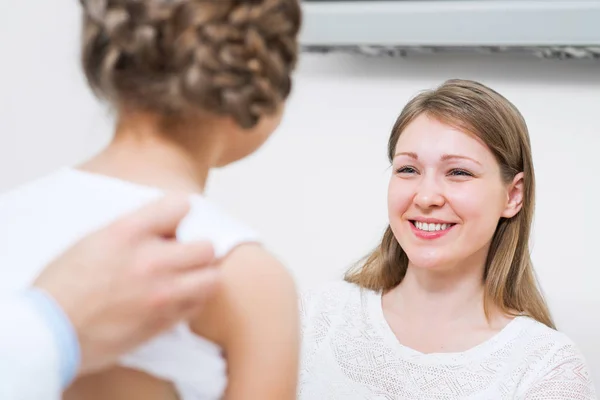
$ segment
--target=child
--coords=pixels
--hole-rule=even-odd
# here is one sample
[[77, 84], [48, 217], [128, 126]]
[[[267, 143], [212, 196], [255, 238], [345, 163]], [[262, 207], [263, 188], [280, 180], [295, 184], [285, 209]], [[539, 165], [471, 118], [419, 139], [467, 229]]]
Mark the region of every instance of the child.
[[[83, 65], [88, 82], [96, 94], [110, 103], [118, 115], [114, 138], [105, 150], [76, 168], [66, 168], [18, 188], [0, 197], [0, 238], [7, 251], [0, 256], [0, 290], [9, 292], [27, 286], [53, 257], [84, 234], [169, 191], [189, 193], [193, 208], [177, 231], [181, 242], [206, 238], [213, 241], [225, 280], [215, 299], [202, 314], [151, 341], [125, 357], [119, 366], [103, 372], [80, 371], [79, 377], [65, 393], [65, 399], [146, 400], [261, 399], [285, 400], [295, 398], [298, 369], [298, 321], [295, 285], [289, 273], [260, 244], [260, 239], [252, 230], [226, 215], [202, 195], [210, 169], [237, 161], [256, 151], [278, 126], [291, 86], [291, 74], [297, 59], [297, 36], [300, 24], [300, 6], [295, 0], [81, 0], [84, 18]], [[17, 271], [11, 269], [14, 265], [25, 266]]]

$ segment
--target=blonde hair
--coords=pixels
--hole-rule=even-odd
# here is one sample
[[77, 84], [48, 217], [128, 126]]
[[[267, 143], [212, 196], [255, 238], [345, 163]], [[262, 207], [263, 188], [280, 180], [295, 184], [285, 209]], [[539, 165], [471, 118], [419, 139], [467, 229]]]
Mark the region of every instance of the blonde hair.
[[[521, 314], [526, 315], [550, 327], [555, 328], [549, 310], [537, 283], [530, 256], [529, 245], [530, 231], [533, 219], [535, 202], [535, 180], [529, 135], [525, 121], [516, 107], [500, 94], [477, 82], [462, 80], [448, 80], [436, 89], [423, 92], [412, 99], [405, 107], [394, 125], [388, 144], [388, 157], [391, 163], [398, 139], [406, 127], [419, 115], [424, 114], [476, 136], [488, 146], [499, 164], [503, 180], [508, 183], [520, 172], [524, 173], [523, 206], [517, 215], [509, 219], [501, 218], [492, 239], [484, 270], [485, 310], [488, 315], [490, 301], [503, 312], [510, 315]], [[386, 291], [396, 287], [404, 279], [408, 266], [408, 257], [397, 241], [389, 225], [379, 246], [345, 274], [345, 280], [368, 289]]]

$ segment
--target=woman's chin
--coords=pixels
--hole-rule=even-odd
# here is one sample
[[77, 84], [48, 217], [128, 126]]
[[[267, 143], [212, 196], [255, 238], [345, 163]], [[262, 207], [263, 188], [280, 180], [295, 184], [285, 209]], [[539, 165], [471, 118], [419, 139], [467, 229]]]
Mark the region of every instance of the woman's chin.
[[438, 271], [443, 271], [448, 269], [446, 264], [445, 264], [438, 262], [425, 261], [423, 262], [417, 262], [415, 263], [411, 262], [408, 266], [419, 270]]
[[453, 263], [445, 256], [436, 252], [432, 253], [415, 252], [411, 253], [407, 252], [409, 260], [409, 267], [416, 268], [420, 270], [443, 271], [448, 269]]

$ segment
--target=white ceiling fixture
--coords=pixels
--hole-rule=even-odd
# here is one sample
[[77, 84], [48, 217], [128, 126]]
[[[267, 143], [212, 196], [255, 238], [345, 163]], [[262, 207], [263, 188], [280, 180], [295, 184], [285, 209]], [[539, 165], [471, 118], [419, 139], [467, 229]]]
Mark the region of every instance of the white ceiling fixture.
[[600, 58], [600, 0], [411, 0], [303, 0], [304, 21], [299, 41], [306, 52], [355, 52], [374, 55], [404, 56], [413, 52], [426, 53], [449, 52], [505, 52], [532, 53], [545, 57], [572, 58]]

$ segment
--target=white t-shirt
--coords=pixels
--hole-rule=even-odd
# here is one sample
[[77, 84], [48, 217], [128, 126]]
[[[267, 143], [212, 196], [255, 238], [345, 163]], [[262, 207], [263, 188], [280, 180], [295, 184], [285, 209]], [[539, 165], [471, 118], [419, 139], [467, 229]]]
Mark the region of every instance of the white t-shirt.
[[[83, 172], [75, 169], [66, 168], [0, 195], [0, 296], [9, 295], [28, 286], [52, 260], [85, 235], [109, 223], [125, 213], [136, 209], [163, 195], [160, 190], [100, 175]], [[174, 383], [182, 400], [215, 400], [221, 398], [226, 387], [226, 364], [220, 348], [215, 344], [193, 334], [185, 324], [180, 324], [170, 331], [146, 343], [134, 352], [123, 357], [120, 363]], [[254, 231], [232, 219], [202, 196], [194, 195], [191, 199], [191, 210], [179, 227], [176, 235], [180, 241], [207, 239], [213, 242], [217, 258], [222, 257], [239, 244], [258, 241], [258, 237]]]
[[595, 391], [585, 360], [571, 340], [562, 334], [528, 317], [517, 317], [491, 339], [465, 352], [453, 353], [423, 354], [400, 344], [385, 319], [381, 304], [381, 293], [363, 289], [350, 283], [340, 282], [321, 290], [309, 292], [303, 296], [301, 303], [302, 331], [301, 376], [299, 384], [299, 400], [382, 400], [403, 399], [418, 400], [485, 399], [495, 400], [510, 399], [542, 400], [557, 399], [589, 400], [596, 399]]

